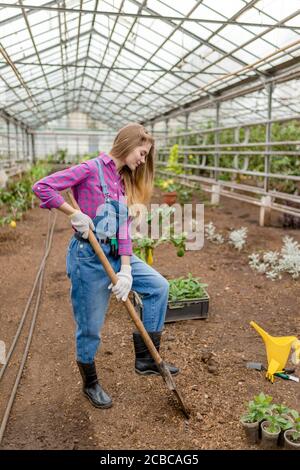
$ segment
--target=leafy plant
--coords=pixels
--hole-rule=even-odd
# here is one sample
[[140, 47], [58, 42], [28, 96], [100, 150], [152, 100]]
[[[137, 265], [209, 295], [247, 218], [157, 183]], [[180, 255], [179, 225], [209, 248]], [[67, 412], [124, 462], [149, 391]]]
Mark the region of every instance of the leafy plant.
[[258, 253], [252, 253], [249, 257], [249, 264], [252, 269], [260, 273], [264, 273], [271, 280], [281, 279], [281, 273], [285, 272], [290, 273], [293, 279], [298, 279], [300, 275], [300, 244], [291, 237], [287, 236], [283, 238], [283, 246], [280, 252], [272, 251], [263, 253], [262, 256]]
[[35, 196], [31, 188], [35, 181], [42, 178], [44, 176], [49, 172], [49, 166], [40, 163], [34, 166], [19, 179], [16, 181], [9, 181], [6, 189], [0, 189], [0, 202], [1, 206], [6, 208], [6, 213], [0, 220], [1, 225], [20, 219], [25, 211], [34, 206]]
[[247, 423], [252, 423], [262, 421], [265, 417], [271, 413], [272, 407], [271, 403], [272, 401], [272, 397], [264, 394], [262, 391], [259, 395], [255, 396], [252, 400], [248, 402], [248, 408], [246, 414], [242, 415], [241, 420]]
[[270, 414], [272, 415], [267, 415], [265, 416], [266, 420], [268, 423], [265, 428], [271, 433], [276, 433], [282, 429], [284, 430], [288, 429], [288, 427], [289, 421], [280, 415], [278, 414]]
[[185, 232], [180, 233], [182, 234], [173, 235], [170, 239], [172, 243], [177, 249], [177, 256], [181, 257], [185, 255], [184, 254], [186, 249], [186, 245], [187, 233]]
[[246, 242], [247, 236], [247, 230], [249, 230], [245, 227], [241, 227], [240, 229], [234, 230], [230, 232], [229, 237], [229, 244], [233, 245], [238, 251], [242, 251], [241, 250], [244, 246]]
[[224, 237], [221, 234], [217, 233], [215, 225], [214, 226], [213, 222], [209, 222], [209, 224], [205, 224], [204, 228], [205, 230], [205, 235], [208, 240], [215, 243], [219, 244], [223, 244], [225, 240], [224, 241]]
[[146, 264], [152, 265], [153, 263], [153, 252], [156, 246], [157, 247], [163, 240], [161, 237], [159, 240], [155, 240], [151, 238], [147, 237], [135, 237], [134, 240], [134, 253], [144, 261], [148, 263]]
[[168, 180], [164, 180], [161, 184], [161, 188], [166, 192], [173, 192], [178, 190], [180, 186], [179, 183], [175, 182], [174, 179], [166, 179]]
[[175, 144], [171, 149], [169, 154], [168, 163], [166, 167], [166, 170], [173, 173], [178, 174], [182, 174], [183, 172], [183, 168], [182, 164], [179, 163], [179, 160], [182, 160], [182, 157], [179, 156], [179, 148], [178, 144]]
[[[272, 150], [282, 152], [282, 154], [277, 156], [273, 155], [270, 159], [270, 172], [279, 174], [300, 175], [300, 160], [293, 155], [285, 155], [284, 152], [299, 152], [299, 146], [298, 144], [300, 132], [300, 125], [299, 121], [295, 120], [283, 123], [275, 122], [272, 125], [271, 141], [279, 143], [276, 145], [272, 145]], [[249, 136], [247, 140], [251, 147], [251, 157], [248, 164], [248, 170], [256, 172], [264, 172], [264, 147], [260, 144], [265, 141], [265, 125], [261, 124], [248, 127]], [[178, 146], [196, 146], [200, 145], [215, 146], [215, 132], [197, 133], [195, 129], [195, 133], [177, 137], [170, 153], [174, 152], [174, 157], [169, 158], [172, 167], [172, 158], [182, 165], [183, 157], [179, 155], [180, 151]], [[222, 151], [220, 155], [219, 165], [223, 168], [233, 168], [235, 155], [237, 152], [235, 135], [236, 129], [225, 129], [219, 131], [219, 140], [222, 147]], [[291, 193], [300, 192], [299, 183], [291, 180], [274, 178], [270, 178], [270, 189]], [[235, 174], [219, 171], [218, 176], [219, 180], [254, 181], [259, 186], [263, 186], [263, 177], [249, 175]], [[203, 176], [212, 176], [211, 171], [204, 168], [198, 168], [199, 161], [197, 157], [193, 155], [187, 155], [188, 164], [195, 165], [195, 168], [188, 168], [184, 173], [194, 174], [199, 175], [199, 170]], [[206, 166], [214, 166], [214, 155], [209, 153], [205, 155], [205, 149], [202, 155], [206, 157]], [[215, 126], [214, 122], [209, 119], [205, 124], [201, 123], [201, 129], [205, 128], [208, 130]], [[238, 136], [240, 142], [244, 142], [246, 135], [246, 129], [241, 127]], [[245, 145], [240, 145], [238, 150], [241, 152], [249, 152], [249, 147], [246, 142]], [[243, 164], [243, 159], [241, 154], [238, 167], [241, 169]], [[185, 129], [179, 127], [175, 132], [182, 133]], [[173, 172], [178, 174], [182, 173], [182, 170]], [[285, 141], [289, 144], [280, 144]]]
[[66, 163], [68, 150], [66, 149], [58, 149], [56, 155], [56, 159], [58, 163]]
[[295, 420], [294, 424], [292, 429], [291, 438], [293, 441], [298, 442], [300, 441], [300, 417], [297, 417]]
[[282, 404], [275, 404], [273, 410], [274, 412], [280, 415], [284, 414], [288, 414], [290, 410], [286, 405]]
[[241, 420], [246, 423], [252, 423], [259, 422], [265, 418], [265, 410], [258, 406], [257, 405], [256, 406], [252, 400], [250, 403], [249, 401], [248, 409], [246, 413], [242, 415]]
[[276, 433], [280, 430], [286, 430], [294, 427], [295, 431], [299, 431], [299, 438], [300, 436], [300, 420], [298, 412], [290, 408], [283, 404], [278, 404], [272, 403], [273, 398], [272, 397], [261, 392], [261, 393], [253, 398], [253, 400], [249, 401], [247, 411], [241, 418], [242, 421], [248, 423], [260, 422], [264, 420], [268, 422], [266, 429], [271, 433]]
[[169, 300], [172, 302], [180, 300], [193, 299], [199, 299], [207, 296], [205, 289], [208, 285], [200, 282], [199, 278], [194, 278], [190, 272], [187, 278], [182, 277], [175, 279], [169, 280]]
[[178, 189], [177, 190], [178, 197], [180, 204], [184, 204], [190, 202], [193, 194], [193, 189], [191, 188], [189, 188], [183, 185], [179, 185]]
[[270, 408], [273, 397], [269, 395], [265, 395], [262, 391], [259, 395], [256, 396], [255, 395], [253, 400], [256, 405], [264, 407], [265, 409], [269, 409]]

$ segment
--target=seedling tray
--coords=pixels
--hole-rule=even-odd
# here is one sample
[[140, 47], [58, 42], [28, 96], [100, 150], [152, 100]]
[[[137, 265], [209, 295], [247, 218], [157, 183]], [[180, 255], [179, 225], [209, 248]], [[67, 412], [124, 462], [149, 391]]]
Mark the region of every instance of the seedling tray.
[[[173, 302], [169, 301], [166, 314], [165, 323], [187, 320], [198, 319], [204, 319], [208, 318], [209, 304], [209, 296], [205, 290], [205, 296], [200, 299], [196, 299], [182, 300]], [[143, 307], [142, 300], [139, 295], [135, 292], [133, 292], [133, 301], [135, 308], [141, 319], [143, 314]]]

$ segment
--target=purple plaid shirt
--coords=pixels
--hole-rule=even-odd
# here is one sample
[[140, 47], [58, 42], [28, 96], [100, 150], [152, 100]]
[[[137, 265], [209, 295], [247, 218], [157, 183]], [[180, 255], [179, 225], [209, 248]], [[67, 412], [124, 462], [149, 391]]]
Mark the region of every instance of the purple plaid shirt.
[[[93, 218], [96, 216], [96, 211], [99, 205], [103, 203], [105, 199], [100, 183], [96, 159], [93, 159], [45, 177], [35, 183], [32, 188], [37, 197], [42, 201], [39, 207], [51, 209], [60, 207], [65, 201], [59, 192], [71, 187], [75, 198], [82, 212]], [[98, 157], [104, 162], [103, 169], [104, 176], [108, 189], [110, 198], [125, 203], [125, 187], [122, 179], [116, 168], [115, 163], [110, 156], [102, 152]], [[130, 218], [128, 218], [126, 229], [122, 231], [122, 238], [118, 237], [119, 250], [118, 251], [119, 255], [132, 255], [132, 244], [130, 236]]]

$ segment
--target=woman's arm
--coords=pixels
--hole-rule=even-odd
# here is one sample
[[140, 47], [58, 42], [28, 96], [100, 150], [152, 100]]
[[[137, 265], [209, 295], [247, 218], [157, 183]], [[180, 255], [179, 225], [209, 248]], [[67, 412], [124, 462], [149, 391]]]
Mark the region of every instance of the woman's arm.
[[130, 265], [130, 256], [126, 255], [121, 255], [121, 264], [124, 265]]
[[77, 210], [75, 209], [69, 204], [65, 202], [61, 205], [61, 206], [57, 208], [59, 210], [65, 214], [69, 216], [75, 213]]
[[90, 167], [86, 162], [72, 167], [47, 176], [34, 184], [32, 190], [41, 201], [40, 207], [49, 209], [58, 208], [69, 215], [74, 211], [70, 212], [71, 206], [65, 202], [63, 197], [58, 192], [76, 185], [80, 183], [90, 175]]

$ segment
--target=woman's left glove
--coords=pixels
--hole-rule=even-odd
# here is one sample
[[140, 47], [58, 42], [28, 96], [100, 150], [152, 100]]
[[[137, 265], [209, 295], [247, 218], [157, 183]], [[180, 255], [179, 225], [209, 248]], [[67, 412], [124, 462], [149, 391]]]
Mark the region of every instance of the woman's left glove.
[[120, 271], [116, 274], [118, 278], [118, 282], [114, 285], [111, 283], [108, 287], [108, 289], [111, 289], [114, 294], [115, 294], [118, 301], [122, 298], [122, 301], [126, 301], [132, 286], [133, 279], [131, 273], [131, 266], [129, 265], [122, 265]]

